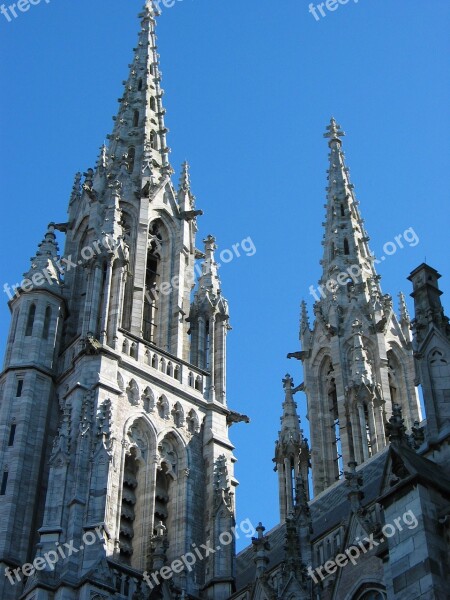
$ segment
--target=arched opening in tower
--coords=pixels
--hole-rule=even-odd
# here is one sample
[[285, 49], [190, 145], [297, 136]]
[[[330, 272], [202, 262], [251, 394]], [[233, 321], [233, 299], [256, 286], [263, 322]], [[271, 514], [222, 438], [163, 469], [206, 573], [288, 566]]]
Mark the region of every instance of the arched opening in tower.
[[136, 458], [136, 449], [132, 448], [129, 455], [126, 456], [125, 461], [123, 484], [119, 542], [120, 550], [120, 557], [123, 562], [130, 564], [133, 553], [134, 521], [136, 520], [135, 507], [137, 499], [136, 494], [137, 493], [139, 464]]

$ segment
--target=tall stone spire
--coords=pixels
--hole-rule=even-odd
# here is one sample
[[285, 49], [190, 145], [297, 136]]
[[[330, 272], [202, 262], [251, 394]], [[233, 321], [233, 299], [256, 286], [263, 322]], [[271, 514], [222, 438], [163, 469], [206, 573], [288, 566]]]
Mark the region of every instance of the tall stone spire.
[[308, 481], [309, 463], [309, 449], [307, 440], [303, 437], [303, 433], [300, 427], [300, 421], [297, 411], [297, 404], [294, 399], [294, 395], [301, 388], [294, 388], [293, 378], [288, 373], [283, 380], [283, 385], [285, 393], [285, 400], [283, 404], [283, 414], [281, 418], [281, 427], [275, 449], [275, 469], [278, 473], [279, 483], [280, 521], [284, 521], [293, 510], [295, 505], [296, 481], [301, 476], [304, 481]]
[[[9, 303], [12, 317], [4, 370], [0, 375], [0, 475], [1, 483], [0, 520], [6, 535], [0, 537], [0, 566], [16, 567], [70, 540], [80, 551], [54, 567], [51, 577], [56, 596], [69, 586], [69, 596], [100, 595], [105, 588], [137, 600], [149, 595], [149, 570], [158, 571], [191, 548], [197, 552], [204, 544], [222, 545], [222, 552], [205, 553], [205, 562], [161, 582], [153, 594], [166, 598], [229, 598], [233, 595], [235, 545], [221, 540], [235, 525], [235, 459], [228, 429], [244, 417], [226, 407], [226, 340], [229, 329], [228, 303], [222, 294], [214, 252], [216, 248], [214, 237], [206, 237], [204, 254], [196, 248], [197, 218], [187, 162], [183, 165], [179, 189], [171, 179], [155, 32], [156, 6], [148, 0], [140, 16], [141, 29], [112, 133], [100, 149], [96, 163], [75, 176], [66, 222], [50, 226], [27, 274], [33, 284], [22, 285]], [[46, 577], [28, 579], [27, 595], [46, 596]], [[93, 546], [80, 539], [102, 523], [106, 534]], [[66, 234], [64, 257], [59, 261], [54, 229]], [[193, 305], [196, 260], [205, 258]], [[25, 592], [19, 584], [7, 597], [12, 600]], [[5, 598], [5, 582], [0, 577], [0, 598]], [[74, 575], [66, 587], [66, 573]], [[50, 456], [51, 440], [56, 441]]]
[[319, 287], [310, 286], [310, 292], [316, 301], [314, 305], [315, 322], [310, 329], [306, 307], [302, 305], [300, 333], [301, 351], [287, 355], [303, 361], [305, 381], [304, 388], [307, 396], [311, 435], [311, 449], [314, 490], [317, 494], [344, 476], [344, 465], [355, 460], [360, 465], [388, 443], [384, 425], [391, 415], [394, 403], [400, 403], [409, 429], [420, 416], [420, 408], [414, 384], [414, 367], [405, 311], [399, 321], [393, 310], [392, 297], [382, 294], [374, 258], [368, 244], [369, 240], [351, 182], [342, 147], [344, 132], [332, 118], [325, 134], [329, 148], [329, 160], [326, 211], [323, 246], [322, 271]]
[[[346, 135], [332, 117], [324, 137], [328, 139], [329, 153], [329, 161], [326, 212], [326, 218], [323, 244], [322, 275], [320, 283], [324, 288], [326, 294], [330, 295], [330, 289], [325, 286], [332, 280], [337, 280], [337, 276], [342, 273], [349, 273], [345, 280], [357, 279], [359, 273], [363, 281], [370, 280], [371, 285], [370, 290], [382, 294], [378, 284], [378, 277], [374, 267], [374, 259], [368, 244], [369, 238], [364, 227], [364, 222], [360, 214], [354, 191], [354, 187], [350, 180], [349, 170], [345, 163], [345, 157], [342, 147], [342, 137]], [[335, 288], [338, 295], [347, 293], [344, 276]]]
[[[195, 209], [187, 163], [183, 166], [180, 190], [172, 182], [163, 97], [155, 31], [157, 14], [156, 3], [147, 1], [140, 15], [140, 29], [132, 61], [111, 134], [106, 145], [102, 144], [95, 168], [86, 169], [83, 182], [77, 174], [69, 208], [66, 247], [66, 257], [73, 256], [85, 269], [72, 270], [65, 279], [65, 288], [75, 306], [66, 329], [67, 339], [72, 339], [82, 319], [84, 335], [90, 334], [116, 348], [123, 343], [119, 328], [186, 360], [189, 356], [188, 326], [183, 316], [189, 312], [196, 255], [197, 217], [203, 212]], [[85, 250], [106, 236], [111, 243], [86, 261], [82, 256], [90, 253]], [[102, 291], [104, 303], [97, 305], [98, 295]], [[109, 289], [103, 290], [100, 284], [103, 279]]]
[[128, 78], [124, 83], [124, 92], [119, 101], [119, 108], [112, 134], [109, 136], [108, 167], [110, 174], [118, 174], [122, 167], [137, 179], [149, 165], [148, 160], [150, 155], [153, 175], [158, 182], [165, 176], [173, 172], [169, 162], [169, 149], [167, 145], [167, 130], [164, 120], [165, 111], [162, 100], [164, 92], [161, 87], [161, 75], [157, 50], [155, 26], [158, 13], [152, 1], [147, 1], [143, 10], [140, 14], [141, 26]]

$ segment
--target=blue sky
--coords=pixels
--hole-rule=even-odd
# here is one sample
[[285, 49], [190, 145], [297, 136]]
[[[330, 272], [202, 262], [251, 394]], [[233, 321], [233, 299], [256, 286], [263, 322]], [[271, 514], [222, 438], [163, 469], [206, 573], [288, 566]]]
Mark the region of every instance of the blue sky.
[[[237, 459], [238, 519], [262, 520], [268, 529], [278, 522], [278, 490], [272, 462], [283, 397], [281, 379], [289, 371], [299, 384], [303, 379], [299, 362], [286, 360], [286, 353], [298, 350], [299, 302], [303, 298], [312, 306], [308, 288], [319, 279], [328, 149], [322, 133], [333, 114], [347, 133], [343, 144], [373, 251], [381, 256], [383, 245], [412, 226], [421, 241], [416, 246], [400, 249], [380, 266], [383, 291], [394, 296], [401, 290], [411, 292], [407, 274], [425, 259], [443, 274], [444, 301], [450, 313], [450, 273], [448, 269], [448, 172], [450, 141], [448, 133], [449, 81], [448, 69], [450, 5], [447, 0], [362, 0], [349, 2], [315, 21], [305, 0], [182, 0], [162, 13], [158, 29], [171, 160], [178, 173], [182, 160], [189, 159], [198, 207], [206, 212], [199, 222], [201, 237], [213, 232], [222, 250], [250, 236], [257, 248], [255, 256], [238, 258], [221, 269], [224, 294], [230, 302], [232, 331], [229, 337], [229, 405], [252, 418], [251, 424], [232, 426]], [[0, 14], [1, 81], [0, 118], [2, 137], [0, 164], [3, 214], [1, 284], [19, 282], [49, 221], [64, 222], [74, 173], [94, 165], [99, 147], [110, 130], [136, 41], [141, 0], [53, 0], [36, 6], [9, 22]], [[5, 294], [0, 305], [0, 340], [3, 346], [10, 321]], [[305, 428], [305, 397], [296, 395]]]

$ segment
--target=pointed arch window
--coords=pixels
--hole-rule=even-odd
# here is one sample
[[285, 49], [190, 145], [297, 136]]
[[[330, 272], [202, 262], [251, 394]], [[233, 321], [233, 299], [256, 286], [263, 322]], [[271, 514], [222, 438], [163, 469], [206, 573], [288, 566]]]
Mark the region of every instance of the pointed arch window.
[[204, 368], [209, 371], [210, 363], [210, 346], [211, 342], [210, 329], [210, 320], [206, 321], [206, 331], [204, 357]]
[[154, 97], [151, 97], [150, 102], [150, 107], [152, 111], [156, 111], [156, 102]]
[[3, 473], [3, 475], [0, 490], [0, 496], [4, 496], [6, 493], [7, 486], [9, 473], [5, 470]]
[[159, 292], [158, 287], [160, 283], [162, 236], [158, 222], [151, 226], [149, 233], [150, 242], [147, 254], [145, 289], [143, 316], [143, 336], [146, 341], [154, 341], [156, 333], [159, 304]]
[[9, 447], [13, 447], [14, 445], [15, 438], [17, 425], [16, 424], [12, 424], [10, 428], [10, 431], [8, 445]]
[[136, 151], [134, 147], [130, 147], [128, 150], [127, 156], [128, 172], [130, 174], [132, 174], [134, 170], [135, 159]]
[[138, 85], [138, 91], [141, 91], [143, 88], [143, 82], [142, 77], [140, 80], [139, 78]]
[[46, 309], [45, 314], [43, 330], [43, 334], [42, 336], [44, 340], [47, 340], [49, 336], [49, 332], [50, 328], [52, 313], [51, 307], [48, 306]]
[[131, 313], [133, 305], [134, 281], [135, 257], [135, 253], [132, 233], [135, 229], [135, 217], [127, 211], [128, 208], [125, 203], [120, 202], [120, 207], [122, 211], [122, 217], [121, 224], [124, 236], [124, 240], [128, 247], [129, 254], [127, 268], [124, 294], [122, 306], [122, 315], [121, 322], [122, 328], [129, 331], [131, 327]]
[[343, 203], [342, 205], [341, 203], [340, 208], [341, 216], [344, 217], [345, 215], [345, 211]]
[[176, 492], [179, 464], [179, 455], [176, 442], [170, 434], [162, 440], [158, 446], [158, 451], [161, 459], [161, 463], [156, 475], [156, 483], [154, 513], [154, 534], [161, 530], [161, 523], [163, 526], [167, 536], [167, 541], [171, 544], [173, 540], [175, 524], [175, 514], [174, 505], [172, 500], [176, 497]]
[[[334, 475], [335, 479], [337, 480], [342, 476], [343, 472], [342, 450], [340, 432], [340, 425], [338, 409], [337, 392], [335, 379], [331, 377], [328, 389], [328, 400], [332, 423], [331, 427], [333, 428], [334, 438], [333, 444], [335, 447], [335, 453], [334, 464], [335, 462]], [[329, 375], [331, 375], [333, 371], [331, 369]]]
[[106, 288], [106, 283], [107, 273], [108, 267], [106, 261], [103, 261], [101, 270], [102, 274], [102, 280], [100, 290], [100, 294], [98, 304], [96, 330], [97, 337], [100, 338], [102, 332], [101, 332], [103, 312], [105, 300]]
[[155, 131], [152, 131], [150, 135], [150, 144], [152, 149], [156, 150], [157, 148], [156, 138], [156, 134]]
[[[154, 517], [155, 526], [162, 524], [165, 526], [167, 522], [169, 514], [169, 492], [170, 482], [165, 464], [164, 464], [158, 472], [157, 470], [155, 500], [155, 510]], [[156, 535], [156, 526], [154, 532]]]
[[365, 431], [361, 434], [366, 436], [366, 441], [369, 458], [373, 455], [372, 439], [370, 423], [369, 414], [369, 406], [365, 402], [363, 406], [364, 411]]
[[16, 395], [16, 397], [20, 397], [22, 396], [24, 381], [23, 379], [19, 379], [17, 382]]
[[31, 336], [33, 332], [33, 328], [35, 319], [36, 309], [36, 305], [32, 304], [29, 309], [26, 326], [25, 336]]
[[138, 110], [135, 110], [133, 114], [133, 127], [138, 127], [139, 123], [139, 121], [140, 115]]
[[330, 249], [330, 254], [329, 258], [331, 262], [334, 258], [335, 254], [335, 247], [334, 242], [331, 242]]
[[349, 255], [350, 253], [349, 243], [347, 238], [345, 238], [344, 241], [344, 253], [345, 255]]

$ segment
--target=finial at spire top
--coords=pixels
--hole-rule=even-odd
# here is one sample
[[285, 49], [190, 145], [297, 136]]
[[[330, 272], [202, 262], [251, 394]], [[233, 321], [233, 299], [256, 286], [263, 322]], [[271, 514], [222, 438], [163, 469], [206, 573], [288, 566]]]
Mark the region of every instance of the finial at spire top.
[[211, 256], [217, 248], [216, 242], [216, 238], [210, 234], [203, 240], [203, 242], [205, 246], [205, 253], [207, 257], [207, 258]]
[[340, 138], [345, 136], [345, 132], [341, 128], [341, 126], [337, 123], [333, 116], [330, 121], [330, 125], [326, 126], [326, 132], [323, 137], [330, 139], [330, 145], [332, 141], [341, 141]]
[[291, 374], [286, 374], [285, 378], [282, 380], [283, 386], [285, 390], [289, 390], [294, 387], [293, 378], [289, 375]]
[[159, 10], [155, 5], [154, 0], [146, 0], [145, 4], [143, 8], [143, 9], [147, 16], [155, 17], [160, 15], [160, 11]]

